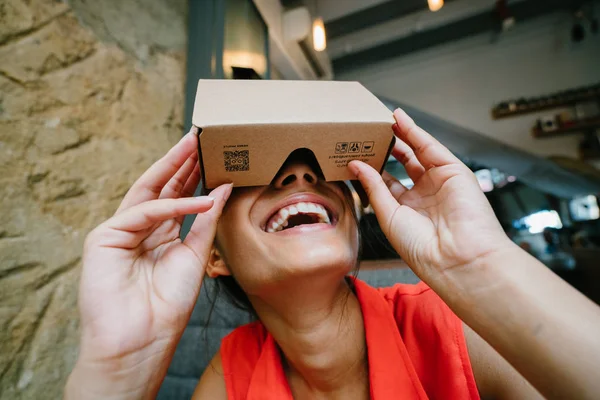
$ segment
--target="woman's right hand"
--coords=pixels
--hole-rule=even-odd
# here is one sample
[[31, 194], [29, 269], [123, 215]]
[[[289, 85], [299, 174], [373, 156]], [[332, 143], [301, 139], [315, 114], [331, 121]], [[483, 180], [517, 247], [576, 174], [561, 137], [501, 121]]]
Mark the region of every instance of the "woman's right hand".
[[[115, 215], [92, 231], [85, 241], [79, 299], [81, 318], [81, 346], [78, 360], [67, 385], [66, 397], [81, 398], [102, 398], [125, 395], [129, 398], [146, 398], [156, 394], [179, 339], [186, 325], [198, 295], [215, 234], [217, 222], [231, 190], [231, 185], [224, 185], [214, 190], [209, 197], [192, 197], [200, 178], [197, 156], [197, 135], [191, 131], [161, 159], [149, 168], [134, 184], [125, 197]], [[180, 228], [186, 214], [198, 214], [185, 240], [180, 241]]]

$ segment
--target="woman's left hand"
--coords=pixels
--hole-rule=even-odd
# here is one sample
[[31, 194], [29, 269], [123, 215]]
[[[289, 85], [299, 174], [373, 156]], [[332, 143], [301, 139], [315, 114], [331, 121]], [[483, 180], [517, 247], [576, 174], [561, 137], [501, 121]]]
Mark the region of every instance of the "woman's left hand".
[[383, 176], [368, 165], [359, 161], [350, 162], [350, 167], [365, 189], [383, 231], [395, 249], [420, 278], [431, 285], [443, 274], [453, 269], [467, 267], [484, 257], [511, 247], [511, 242], [505, 234], [471, 170], [467, 167], [445, 147], [423, 130], [403, 111], [399, 109], [393, 113], [397, 123], [392, 127], [398, 139], [392, 153], [395, 158], [403, 164], [414, 185], [410, 190], [405, 187], [396, 179], [385, 171]]

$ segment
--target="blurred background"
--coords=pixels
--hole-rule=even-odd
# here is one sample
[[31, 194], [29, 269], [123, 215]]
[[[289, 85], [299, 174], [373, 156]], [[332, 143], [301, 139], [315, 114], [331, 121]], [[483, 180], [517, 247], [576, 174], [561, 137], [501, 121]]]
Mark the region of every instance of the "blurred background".
[[[197, 79], [220, 78], [234, 79], [357, 80], [373, 92], [391, 109], [401, 106], [423, 127], [445, 144], [473, 170], [509, 237], [594, 301], [600, 303], [600, 211], [597, 197], [600, 193], [600, 32], [600, 1], [566, 0], [77, 0], [0, 0], [0, 247], [0, 398], [5, 399], [60, 399], [64, 382], [77, 356], [77, 288], [83, 240], [88, 231], [112, 214], [132, 182], [155, 160], [167, 151], [189, 127]], [[206, 326], [205, 307], [197, 307], [159, 396], [166, 399], [187, 398], [222, 336], [245, 319], [220, 302], [209, 332], [210, 347], [200, 343], [200, 333]], [[362, 272], [371, 283], [385, 284], [416, 279], [385, 241], [369, 208], [361, 211], [361, 225], [365, 238]], [[391, 159], [386, 168], [410, 187], [411, 183], [401, 166]]]

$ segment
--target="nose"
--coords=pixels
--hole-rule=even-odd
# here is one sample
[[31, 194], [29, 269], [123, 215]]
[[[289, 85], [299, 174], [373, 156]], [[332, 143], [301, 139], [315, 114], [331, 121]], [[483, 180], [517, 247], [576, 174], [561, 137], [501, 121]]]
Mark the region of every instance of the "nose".
[[278, 189], [282, 189], [294, 185], [305, 185], [312, 186], [317, 184], [318, 176], [308, 164], [298, 161], [296, 161], [283, 166], [280, 172], [273, 182], [273, 186]]

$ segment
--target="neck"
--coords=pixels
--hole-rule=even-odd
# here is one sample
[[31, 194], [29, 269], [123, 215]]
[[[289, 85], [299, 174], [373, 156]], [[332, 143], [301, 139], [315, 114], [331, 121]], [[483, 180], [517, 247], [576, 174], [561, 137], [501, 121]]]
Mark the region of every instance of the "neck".
[[338, 277], [330, 282], [312, 277], [304, 281], [300, 279], [295, 281], [293, 287], [286, 286], [284, 290], [269, 294], [269, 298], [251, 298], [252, 303], [261, 321], [277, 342], [284, 356], [283, 362], [292, 390], [299, 388], [306, 390], [316, 398], [318, 394], [331, 395], [344, 393], [351, 385], [355, 391], [358, 384], [368, 396], [368, 377], [364, 326], [359, 302], [345, 280]]

